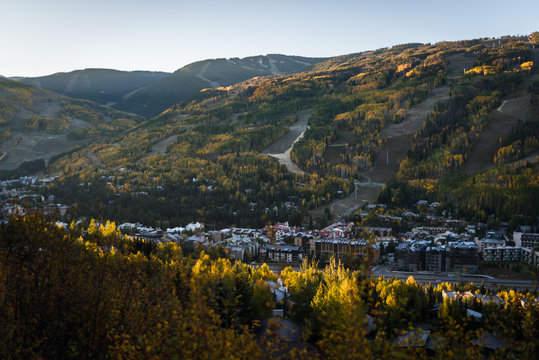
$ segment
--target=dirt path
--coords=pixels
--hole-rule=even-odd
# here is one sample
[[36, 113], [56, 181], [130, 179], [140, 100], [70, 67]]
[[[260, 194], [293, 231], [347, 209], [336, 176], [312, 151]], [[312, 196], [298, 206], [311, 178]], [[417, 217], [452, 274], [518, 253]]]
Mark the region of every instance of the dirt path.
[[386, 143], [382, 150], [377, 154], [374, 160], [373, 166], [364, 173], [376, 182], [386, 182], [397, 173], [401, 162], [405, 157], [411, 145], [413, 137], [413, 133], [404, 135], [395, 136], [388, 138]]
[[[57, 101], [52, 101], [46, 102], [45, 100], [34, 105], [34, 107], [33, 111], [38, 114], [42, 116], [51, 117], [57, 117], [59, 112], [62, 108], [59, 102]], [[71, 127], [73, 127], [72, 124]]]
[[[403, 121], [397, 124], [392, 124], [383, 129], [382, 132], [387, 138], [386, 144], [375, 158], [373, 166], [366, 173], [373, 181], [382, 182], [386, 182], [397, 173], [401, 162], [405, 157], [407, 152], [411, 145], [413, 136], [422, 127], [428, 116], [434, 109], [436, 105], [450, 99], [449, 90], [449, 86], [446, 85], [433, 90], [427, 99], [411, 107]], [[475, 58], [467, 56], [463, 53], [448, 56], [448, 65], [447, 69], [448, 81], [453, 82], [464, 74], [464, 69], [468, 69], [472, 67]]]
[[[361, 175], [369, 180], [357, 183], [357, 196], [353, 193], [346, 198], [333, 201], [330, 206], [330, 211], [333, 220], [338, 220], [349, 215], [356, 209], [366, 203], [375, 201], [379, 192], [385, 183], [398, 171], [400, 163], [404, 158], [411, 144], [413, 132], [403, 135], [392, 134], [387, 140], [386, 145], [376, 156], [373, 166]], [[324, 216], [325, 205], [310, 212], [313, 218]]]
[[472, 173], [481, 172], [486, 170], [493, 165], [493, 159], [498, 149], [498, 142], [497, 140], [510, 132], [513, 125], [517, 122], [516, 118], [504, 114], [496, 109], [491, 112], [489, 122], [481, 133], [475, 145], [471, 151], [463, 165], [459, 170], [460, 171], [466, 173]]
[[[391, 124], [383, 129], [382, 133], [388, 138], [412, 134], [420, 130], [428, 115], [433, 111], [435, 106], [440, 103], [450, 99], [449, 90], [448, 85], [434, 89], [431, 93], [424, 101], [411, 107], [407, 113], [405, 120], [396, 124]], [[462, 70], [471, 68], [475, 58], [468, 57], [464, 53], [448, 56], [448, 66], [447, 70], [448, 78], [451, 81], [458, 79], [465, 72]]]
[[340, 219], [349, 215], [355, 210], [364, 204], [375, 200], [379, 191], [384, 184], [383, 183], [373, 182], [367, 175], [362, 174], [363, 181], [356, 180], [354, 184], [357, 190], [357, 194], [354, 192], [346, 198], [337, 200], [331, 203], [330, 208], [330, 212], [335, 219]]
[[392, 124], [383, 129], [382, 133], [386, 138], [386, 144], [376, 156], [372, 167], [364, 173], [374, 181], [384, 183], [397, 173], [400, 163], [405, 157], [407, 152], [411, 145], [413, 136], [422, 127], [428, 116], [434, 109], [437, 104], [449, 100], [449, 86], [443, 86], [433, 90], [430, 96], [422, 102], [411, 107], [403, 121], [397, 124]]
[[290, 172], [301, 174], [305, 173], [294, 163], [290, 157], [291, 150], [294, 144], [302, 138], [308, 127], [308, 121], [311, 117], [312, 111], [308, 110], [297, 111], [296, 115], [298, 120], [294, 124], [290, 126], [289, 131], [277, 141], [271, 145], [262, 152], [263, 155], [267, 155], [275, 158], [280, 162], [278, 163], [285, 165]]

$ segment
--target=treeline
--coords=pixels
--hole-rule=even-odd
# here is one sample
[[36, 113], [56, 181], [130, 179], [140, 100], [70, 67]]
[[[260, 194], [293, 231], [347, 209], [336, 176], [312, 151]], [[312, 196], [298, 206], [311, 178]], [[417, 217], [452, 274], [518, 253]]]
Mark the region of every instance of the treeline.
[[28, 176], [46, 170], [46, 165], [45, 160], [41, 159], [36, 159], [38, 160], [26, 161], [22, 162], [16, 169], [8, 170], [0, 170], [0, 179], [4, 180], [15, 179], [24, 176]]
[[487, 223], [490, 228], [497, 228], [504, 222], [508, 223], [508, 231], [515, 231], [519, 225], [533, 225], [539, 213], [536, 205], [539, 200], [539, 165], [530, 163], [515, 167], [507, 165], [492, 168], [486, 172], [475, 174], [449, 173], [438, 179], [420, 179], [404, 181], [394, 180], [385, 185], [378, 196], [377, 202], [401, 209], [413, 209], [418, 200], [436, 201], [441, 203], [439, 209], [448, 210], [450, 215], [455, 218], [463, 218], [473, 222]]
[[192, 221], [203, 221], [223, 228], [234, 224], [238, 226], [261, 227], [269, 222], [288, 221], [296, 225], [301, 225], [307, 210], [322, 205], [337, 196], [338, 191], [348, 192], [351, 185], [341, 179], [329, 177], [306, 177], [289, 173], [272, 159], [258, 154], [245, 153], [221, 155], [213, 159], [189, 157], [189, 143], [183, 142], [172, 147], [168, 156], [155, 155], [124, 171], [101, 169], [97, 167], [91, 167], [80, 175], [68, 176], [61, 181], [52, 184], [45, 192], [55, 194], [59, 202], [73, 204], [74, 216], [91, 216], [99, 218], [112, 218], [118, 221], [141, 222], [147, 225], [165, 227], [182, 226]]
[[520, 66], [522, 63], [533, 60], [533, 54], [528, 44], [527, 44], [520, 40], [499, 40], [502, 44], [497, 45], [494, 40], [492, 48], [484, 44], [470, 49], [469, 51], [478, 55], [478, 57], [474, 65], [477, 66], [492, 66], [496, 73], [511, 69], [515, 66]]
[[61, 102], [62, 107], [58, 114], [59, 118], [64, 121], [69, 121], [73, 119], [79, 119], [87, 122], [94, 126], [88, 126], [73, 130], [68, 133], [69, 140], [78, 140], [89, 139], [100, 136], [112, 135], [130, 128], [143, 121], [143, 118], [137, 115], [116, 110], [90, 101], [79, 99], [68, 99]]
[[[31, 115], [24, 120], [24, 130], [33, 131], [43, 130], [53, 134], [68, 132], [68, 138], [72, 140], [79, 140], [114, 134], [132, 127], [144, 119], [140, 116], [119, 111], [93, 102], [80, 99], [62, 98], [55, 94], [46, 90], [3, 78], [0, 82], [0, 124], [5, 128], [0, 130], [6, 131], [17, 125], [12, 122], [17, 114], [23, 109], [27, 110]], [[57, 114], [42, 117], [43, 104], [59, 104]], [[88, 122], [87, 126], [69, 132], [73, 119], [78, 119]]]
[[63, 119], [41, 116], [31, 115], [25, 122], [25, 129], [31, 131], [44, 130], [52, 134], [56, 134], [61, 133], [69, 129], [69, 123]]
[[530, 154], [539, 149], [539, 121], [525, 121], [519, 120], [517, 124], [514, 126], [509, 135], [500, 140], [500, 146], [494, 158], [494, 163], [501, 164], [511, 161], [517, 160]]
[[[299, 272], [286, 267], [280, 275], [291, 296], [277, 303], [270, 286], [277, 277], [264, 265], [255, 269], [240, 262], [234, 263], [202, 253], [194, 257], [185, 256], [175, 243], [159, 245], [132, 240], [122, 236], [112, 223], [99, 225], [92, 221], [85, 230], [71, 224], [69, 232], [42, 216], [30, 215], [23, 218], [14, 218], [0, 227], [0, 314], [4, 324], [0, 329], [0, 356], [7, 359], [32, 358], [81, 358], [92, 359], [115, 358], [234, 358], [264, 359], [268, 358], [311, 359], [358, 358], [364, 359], [391, 358], [464, 357], [468, 359], [517, 357], [533, 359], [538, 343], [539, 306], [531, 294], [500, 290], [494, 291], [475, 284], [422, 286], [410, 278], [405, 282], [392, 279], [373, 279], [364, 271], [352, 272], [334, 262], [322, 270], [306, 261]], [[301, 327], [303, 336], [286, 334], [293, 326], [281, 320], [268, 320], [275, 308], [282, 309], [286, 317]], [[442, 296], [442, 290], [471, 291], [472, 297], [452, 301]], [[495, 334], [504, 345], [493, 351], [485, 350], [486, 334]], [[417, 340], [425, 326], [430, 326], [432, 345], [428, 347]], [[479, 301], [475, 295], [498, 295], [504, 306]], [[467, 317], [467, 309], [480, 312], [483, 316], [478, 321]], [[413, 333], [406, 342], [400, 337], [409, 331]]]
[[497, 167], [483, 173], [466, 176], [462, 175], [448, 175], [436, 183], [435, 190], [438, 199], [452, 205], [458, 209], [459, 216], [476, 221], [486, 222], [490, 220], [497, 222], [509, 222], [512, 230], [517, 225], [531, 225], [539, 214], [536, 204], [539, 199], [539, 183], [538, 172], [539, 168], [536, 163], [515, 168], [507, 167]]

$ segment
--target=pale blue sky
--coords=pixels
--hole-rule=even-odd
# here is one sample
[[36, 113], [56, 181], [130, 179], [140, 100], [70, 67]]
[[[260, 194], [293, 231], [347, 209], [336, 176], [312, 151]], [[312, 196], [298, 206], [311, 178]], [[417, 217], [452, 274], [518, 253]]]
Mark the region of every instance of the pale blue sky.
[[327, 57], [411, 42], [434, 42], [506, 35], [527, 34], [539, 30], [539, 1], [487, 1], [381, 0], [377, 1], [345, 0], [286, 0], [265, 1], [247, 0], [189, 0], [0, 0], [0, 74], [7, 76], [34, 76], [91, 67], [111, 68], [123, 70], [150, 70], [173, 71], [191, 62], [208, 58], [237, 57], [274, 53], [294, 55]]

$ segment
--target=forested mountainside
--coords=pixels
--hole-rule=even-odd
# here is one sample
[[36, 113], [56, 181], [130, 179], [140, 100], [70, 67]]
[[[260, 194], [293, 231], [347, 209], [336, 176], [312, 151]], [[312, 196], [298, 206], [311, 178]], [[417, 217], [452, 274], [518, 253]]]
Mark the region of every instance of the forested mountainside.
[[131, 92], [169, 75], [169, 73], [163, 72], [141, 71], [121, 71], [109, 69], [86, 69], [63, 73], [57, 73], [46, 76], [21, 78], [18, 81], [71, 97], [80, 98], [111, 106], [119, 102]]
[[[45, 160], [74, 148], [79, 147], [89, 139], [112, 134], [129, 129], [143, 120], [140, 116], [119, 111], [90, 101], [66, 97], [43, 89], [6, 79], [0, 77], [0, 147], [2, 159], [0, 163], [0, 169], [9, 170], [15, 169], [22, 165], [28, 171], [44, 170], [45, 166]], [[15, 175], [19, 172], [15, 171], [10, 174]]]
[[138, 114], [145, 117], [151, 117], [156, 115], [175, 104], [193, 97], [201, 90], [207, 88], [214, 88], [231, 85], [253, 77], [260, 76], [295, 73], [309, 69], [312, 65], [324, 60], [319, 58], [312, 58], [274, 54], [269, 55], [227, 59], [209, 59], [193, 63], [179, 69], [173, 73], [142, 71], [134, 71], [130, 72], [107, 69], [86, 69], [40, 77], [19, 79], [19, 81], [69, 96], [94, 101], [124, 111]]
[[[499, 165], [508, 145], [520, 149], [509, 159], [514, 160], [538, 150], [534, 132], [523, 132], [518, 126], [537, 127], [537, 79], [535, 61], [537, 54], [527, 38], [507, 38], [438, 43], [433, 45], [409, 44], [330, 59], [309, 72], [252, 79], [230, 87], [204, 90], [190, 102], [174, 106], [159, 116], [106, 141], [101, 139], [50, 164], [48, 172], [64, 174], [62, 184], [49, 189], [65, 202], [76, 204], [81, 214], [131, 221], [144, 221], [163, 226], [179, 224], [198, 219], [217, 224], [262, 225], [267, 221], [288, 220], [295, 224], [306, 223], [310, 209], [326, 205], [352, 191], [354, 179], [369, 176], [385, 182], [394, 177], [400, 182], [383, 200], [404, 206], [405, 199], [428, 197], [445, 199], [458, 211], [457, 204], [479, 210], [472, 217], [483, 219], [494, 213], [504, 219], [520, 212], [535, 218], [537, 210], [532, 204], [537, 198], [536, 164]], [[526, 117], [510, 126], [502, 143], [495, 135], [489, 140], [496, 150], [479, 174], [463, 171], [459, 182], [444, 181], [444, 176], [465, 166], [491, 119], [492, 113], [511, 97], [520, 99], [528, 110]], [[301, 110], [310, 110], [309, 128], [292, 149], [290, 157], [303, 171], [292, 173], [272, 158], [261, 154], [263, 150], [284, 135]], [[501, 205], [482, 197], [509, 189], [515, 198]], [[386, 152], [402, 156], [395, 167], [384, 167]], [[474, 185], [467, 191], [450, 191], [442, 185], [461, 186], [471, 181]], [[506, 174], [506, 180], [493, 176], [499, 172]], [[423, 107], [428, 110], [419, 113], [416, 109]], [[513, 166], [508, 174], [504, 166]], [[400, 195], [405, 190], [412, 193]]]
[[141, 89], [119, 103], [116, 107], [123, 110], [142, 114], [148, 116], [154, 116], [165, 110], [174, 104], [188, 100], [197, 95], [201, 89], [224, 87], [255, 77], [261, 76], [294, 73], [306, 70], [312, 65], [324, 59], [272, 54], [272, 55], [248, 57], [247, 58], [215, 59], [201, 61], [190, 64], [159, 80]]

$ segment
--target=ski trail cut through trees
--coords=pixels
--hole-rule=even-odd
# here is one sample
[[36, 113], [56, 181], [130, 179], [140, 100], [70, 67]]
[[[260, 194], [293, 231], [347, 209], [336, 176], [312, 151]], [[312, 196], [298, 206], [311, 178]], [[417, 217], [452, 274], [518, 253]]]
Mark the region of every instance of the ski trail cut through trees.
[[299, 111], [296, 114], [298, 120], [290, 126], [288, 132], [278, 140], [263, 151], [262, 154], [276, 158], [279, 162], [281, 164], [285, 165], [290, 172], [298, 174], [304, 174], [304, 171], [299, 168], [291, 159], [290, 154], [293, 145], [302, 138], [305, 132], [308, 128], [308, 121], [312, 114], [312, 109]]

